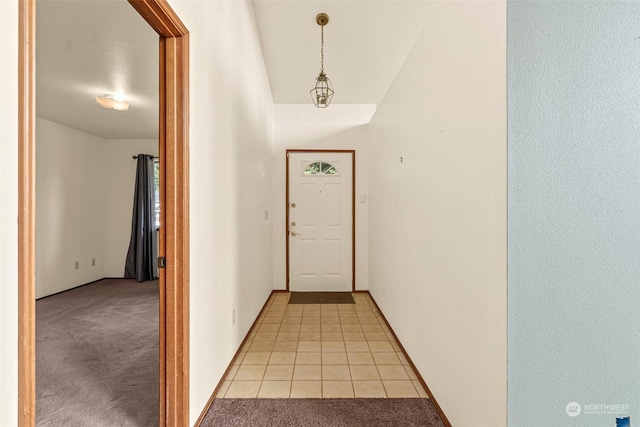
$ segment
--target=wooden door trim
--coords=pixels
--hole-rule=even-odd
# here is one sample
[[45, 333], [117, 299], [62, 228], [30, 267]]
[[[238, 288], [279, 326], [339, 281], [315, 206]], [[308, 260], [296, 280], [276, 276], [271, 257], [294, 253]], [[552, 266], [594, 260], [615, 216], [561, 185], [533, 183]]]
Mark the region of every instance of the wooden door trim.
[[160, 426], [188, 426], [189, 420], [189, 164], [188, 134], [189, 74], [189, 34], [186, 27], [165, 0], [130, 0], [128, 1], [160, 36], [159, 74], [160, 92], [159, 149], [161, 183], [161, 218], [159, 254], [166, 257], [166, 269], [160, 269], [160, 283], [164, 283], [160, 293]]
[[18, 93], [18, 338], [18, 426], [23, 427], [30, 427], [35, 425], [36, 416], [35, 411], [35, 0], [20, 0], [19, 4]]
[[[162, 222], [159, 253], [167, 257], [167, 267], [161, 274], [160, 305], [160, 426], [185, 427], [189, 422], [189, 219], [188, 115], [189, 91], [189, 32], [165, 0], [128, 0], [131, 4], [160, 36], [160, 126], [159, 139], [162, 177], [164, 184], [161, 189]], [[18, 336], [18, 422], [20, 427], [35, 427], [35, 133], [35, 0], [19, 0], [18, 81], [18, 194]]]
[[352, 292], [356, 292], [356, 217], [355, 212], [356, 208], [355, 201], [356, 169], [356, 150], [332, 149], [286, 149], [285, 161], [286, 165], [285, 182], [286, 180], [285, 199], [285, 221], [286, 255], [286, 291], [290, 291], [290, 266], [289, 257], [290, 251], [288, 231], [289, 223], [289, 153], [347, 153], [351, 154], [352, 164], [352, 193], [351, 197], [352, 213], [352, 228], [351, 232], [352, 236]]

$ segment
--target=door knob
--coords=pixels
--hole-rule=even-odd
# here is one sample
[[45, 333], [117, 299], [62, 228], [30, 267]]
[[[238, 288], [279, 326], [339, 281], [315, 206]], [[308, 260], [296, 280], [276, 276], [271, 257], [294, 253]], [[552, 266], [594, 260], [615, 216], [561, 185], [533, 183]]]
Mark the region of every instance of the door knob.
[[291, 234], [293, 237], [300, 235], [301, 234], [294, 231], [292, 231]]

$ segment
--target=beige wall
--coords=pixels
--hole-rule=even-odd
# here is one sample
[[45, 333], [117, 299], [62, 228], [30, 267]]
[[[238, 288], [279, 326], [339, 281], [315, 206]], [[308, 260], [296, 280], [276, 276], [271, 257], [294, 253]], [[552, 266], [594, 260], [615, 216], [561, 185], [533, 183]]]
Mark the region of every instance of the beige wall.
[[[264, 218], [264, 210], [271, 210], [271, 149], [273, 104], [251, 6], [249, 2], [184, 2], [174, 0], [170, 3], [190, 31], [190, 187], [190, 289], [190, 425], [195, 422], [272, 289], [272, 220]], [[232, 310], [236, 311], [236, 323], [232, 322]]]
[[378, 109], [370, 125], [370, 290], [453, 425], [460, 426], [504, 426], [506, 422], [506, 193], [506, 74], [505, 29], [506, 15], [504, 2], [433, 2], [433, 15]]
[[[36, 299], [104, 278], [104, 228], [105, 210], [104, 201], [105, 179], [105, 140], [38, 117], [36, 123]], [[96, 260], [96, 265], [92, 266], [92, 259]], [[77, 261], [80, 268], [74, 268]]]
[[0, 412], [4, 424], [12, 426], [17, 425], [17, 355], [16, 344], [18, 339], [17, 328], [17, 228], [18, 201], [17, 182], [18, 173], [17, 166], [17, 106], [18, 92], [17, 87], [18, 73], [18, 1], [0, 1], [0, 201], [0, 257], [2, 264], [0, 271]]
[[[130, 238], [136, 163], [131, 156], [140, 153], [158, 155], [158, 140], [107, 140], [40, 118], [36, 118], [36, 297], [39, 298], [107, 277], [122, 277]], [[75, 261], [79, 261], [79, 268], [75, 269]]]

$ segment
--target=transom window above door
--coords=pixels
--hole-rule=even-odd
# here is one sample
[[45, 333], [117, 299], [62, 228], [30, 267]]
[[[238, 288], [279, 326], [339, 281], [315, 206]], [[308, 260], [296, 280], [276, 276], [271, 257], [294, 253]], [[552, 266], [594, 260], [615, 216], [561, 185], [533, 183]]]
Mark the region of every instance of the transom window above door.
[[338, 171], [336, 167], [331, 164], [327, 162], [315, 162], [307, 165], [302, 174], [305, 175], [337, 175]]

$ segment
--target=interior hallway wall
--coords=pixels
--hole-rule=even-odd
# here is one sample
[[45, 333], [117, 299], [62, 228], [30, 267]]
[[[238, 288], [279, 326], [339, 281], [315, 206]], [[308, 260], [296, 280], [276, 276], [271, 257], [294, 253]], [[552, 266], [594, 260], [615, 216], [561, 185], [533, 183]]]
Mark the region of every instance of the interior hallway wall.
[[[614, 426], [616, 417], [630, 416], [632, 426], [640, 419], [640, 192], [640, 43], [639, 39], [640, 5], [636, 2], [510, 1], [508, 5], [509, 203], [509, 424], [515, 426]], [[571, 401], [581, 405], [582, 413], [572, 418], [565, 410]], [[588, 405], [620, 405], [609, 413]]]
[[194, 424], [249, 329], [272, 290], [272, 220], [264, 218], [264, 210], [271, 210], [271, 155], [273, 104], [251, 3], [234, 1], [212, 2], [170, 0], [171, 5], [190, 31], [190, 235], [190, 424]]
[[[272, 162], [273, 166], [273, 211], [271, 215], [274, 221], [273, 228], [273, 289], [286, 289], [286, 237], [287, 227], [285, 222], [286, 212], [286, 149], [335, 149], [356, 150], [356, 217], [355, 221], [356, 259], [356, 287], [359, 291], [368, 289], [369, 265], [368, 261], [369, 243], [368, 211], [369, 155], [367, 124], [375, 109], [374, 105], [332, 105], [330, 109], [319, 109], [312, 105], [280, 104], [275, 106], [274, 137]], [[364, 203], [359, 199], [364, 196]]]
[[[136, 163], [131, 156], [141, 153], [158, 155], [158, 140], [105, 140], [41, 118], [37, 118], [36, 155], [37, 165], [36, 196], [37, 200], [36, 237], [37, 262], [36, 279], [36, 294], [38, 298], [42, 297], [107, 277], [123, 277], [125, 261], [130, 238]], [[79, 268], [75, 270], [75, 261], [79, 261]], [[92, 259], [96, 259], [96, 265], [92, 266]]]
[[370, 290], [453, 426], [497, 427], [506, 425], [507, 282], [506, 269], [507, 242], [506, 121], [506, 2], [443, 2], [431, 2], [431, 15], [424, 30], [370, 123]]
[[105, 140], [41, 118], [36, 118], [36, 299], [103, 278], [105, 257], [104, 232], [105, 210], [104, 200], [105, 182]]
[[17, 298], [18, 286], [18, 226], [17, 222], [18, 212], [18, 95], [18, 0], [12, 1], [0, 1], [0, 198], [1, 202], [0, 213], [0, 258], [3, 262], [0, 271], [0, 412], [3, 422], [11, 426], [18, 425], [17, 371], [18, 313], [18, 302]]
[[104, 208], [105, 207], [104, 233], [104, 273], [105, 277], [123, 277], [128, 249], [130, 240], [135, 180], [137, 161], [132, 158], [133, 155], [144, 154], [158, 155], [158, 140], [152, 139], [136, 139], [132, 140], [106, 140]]

